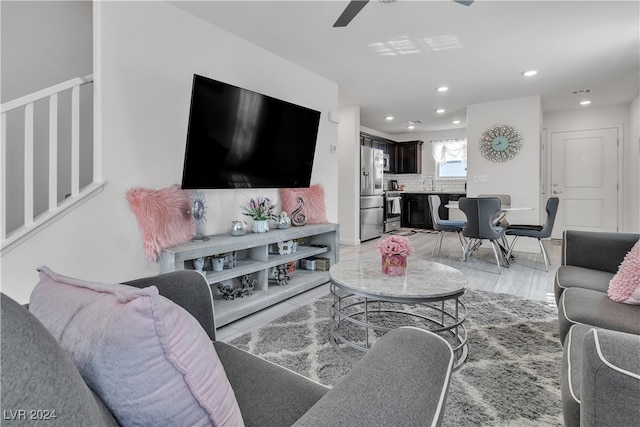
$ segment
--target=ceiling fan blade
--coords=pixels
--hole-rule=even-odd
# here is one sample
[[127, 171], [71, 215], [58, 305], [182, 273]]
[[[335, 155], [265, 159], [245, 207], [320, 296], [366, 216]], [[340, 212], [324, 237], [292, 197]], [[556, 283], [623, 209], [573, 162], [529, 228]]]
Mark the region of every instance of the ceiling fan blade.
[[455, 2], [466, 6], [470, 6], [474, 1], [475, 0], [454, 0]]
[[335, 23], [332, 27], [346, 27], [351, 21], [361, 10], [368, 2], [370, 0], [352, 0], [347, 6]]

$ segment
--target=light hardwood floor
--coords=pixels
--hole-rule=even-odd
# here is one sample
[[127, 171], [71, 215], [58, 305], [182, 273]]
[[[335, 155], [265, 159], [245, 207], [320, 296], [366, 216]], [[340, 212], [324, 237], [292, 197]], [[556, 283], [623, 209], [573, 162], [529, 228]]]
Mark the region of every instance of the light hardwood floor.
[[[508, 268], [502, 268], [502, 274], [498, 274], [493, 252], [489, 243], [485, 243], [467, 262], [460, 262], [461, 248], [455, 233], [447, 233], [444, 238], [441, 254], [436, 250], [435, 256], [431, 258], [432, 250], [437, 236], [435, 232], [418, 231], [408, 237], [416, 252], [411, 256], [448, 265], [458, 269], [467, 275], [469, 288], [494, 292], [505, 293], [529, 299], [541, 301], [555, 306], [553, 287], [554, 277], [560, 261], [560, 240], [549, 240], [544, 243], [552, 265], [545, 271], [544, 261], [541, 253], [514, 252], [515, 259]], [[323, 285], [286, 301], [218, 329], [217, 339], [227, 342], [255, 329], [259, 328], [276, 319], [329, 293], [328, 285]], [[355, 256], [366, 256], [379, 257], [376, 250], [376, 244], [381, 239], [374, 239], [357, 246], [341, 245], [340, 250], [340, 259], [344, 260]], [[403, 228], [403, 232], [411, 231]]]

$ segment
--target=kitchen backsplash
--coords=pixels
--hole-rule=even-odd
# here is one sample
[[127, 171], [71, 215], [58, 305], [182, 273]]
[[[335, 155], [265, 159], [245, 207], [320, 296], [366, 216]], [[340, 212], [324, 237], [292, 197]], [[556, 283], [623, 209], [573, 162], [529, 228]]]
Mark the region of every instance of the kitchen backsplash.
[[466, 193], [466, 180], [462, 179], [435, 179], [431, 176], [418, 174], [405, 174], [397, 175], [384, 173], [384, 190], [390, 189], [390, 180], [396, 180], [399, 185], [404, 185], [404, 191], [432, 191], [441, 192], [462, 193]]

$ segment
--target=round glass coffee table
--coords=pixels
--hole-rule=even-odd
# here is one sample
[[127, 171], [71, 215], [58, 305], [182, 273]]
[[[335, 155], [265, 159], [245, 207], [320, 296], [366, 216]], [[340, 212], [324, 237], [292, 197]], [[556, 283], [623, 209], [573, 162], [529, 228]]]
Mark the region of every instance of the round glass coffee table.
[[467, 316], [466, 306], [460, 299], [467, 289], [467, 277], [454, 268], [441, 264], [419, 259], [409, 258], [406, 273], [402, 276], [390, 276], [382, 273], [380, 259], [362, 257], [338, 262], [330, 268], [331, 280], [330, 291], [334, 298], [330, 311], [329, 340], [338, 354], [348, 361], [354, 362], [368, 350], [377, 337], [400, 326], [415, 326], [437, 333], [451, 344], [456, 359], [454, 369], [460, 367], [466, 359], [468, 352], [466, 328], [463, 323]]

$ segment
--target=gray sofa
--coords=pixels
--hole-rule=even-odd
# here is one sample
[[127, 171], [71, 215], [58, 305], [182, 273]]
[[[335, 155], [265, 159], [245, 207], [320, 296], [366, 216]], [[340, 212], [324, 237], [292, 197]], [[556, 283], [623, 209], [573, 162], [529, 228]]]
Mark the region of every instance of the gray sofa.
[[[452, 348], [440, 337], [429, 332], [413, 328], [400, 328], [384, 335], [336, 386], [331, 389], [286, 369], [227, 344], [215, 341], [213, 309], [209, 286], [200, 274], [192, 271], [182, 271], [133, 281], [126, 284], [139, 287], [156, 286], [161, 294], [184, 308], [196, 318], [212, 340], [235, 394], [246, 426], [302, 426], [441, 425], [453, 362]], [[67, 426], [115, 426], [119, 425], [103, 402], [86, 384], [70, 358], [41, 323], [23, 306], [2, 293], [1, 298], [1, 402], [4, 426], [41, 424]]]
[[561, 381], [562, 404], [565, 426], [637, 426], [640, 419], [640, 306], [618, 303], [608, 298], [607, 289], [621, 262], [639, 238], [639, 234], [574, 231], [566, 230], [563, 235], [561, 261], [555, 279], [555, 295], [558, 308], [560, 338], [564, 348]]

